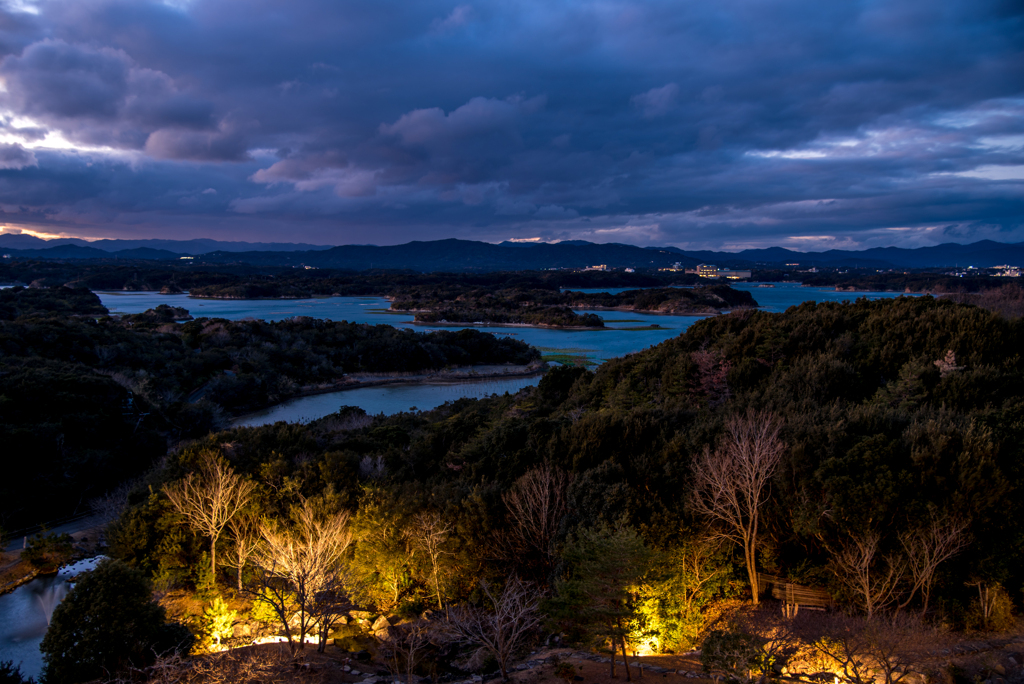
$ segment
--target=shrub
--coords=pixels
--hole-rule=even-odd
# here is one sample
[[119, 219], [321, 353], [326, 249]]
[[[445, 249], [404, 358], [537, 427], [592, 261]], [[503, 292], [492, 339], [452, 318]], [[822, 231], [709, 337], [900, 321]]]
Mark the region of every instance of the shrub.
[[73, 541], [70, 535], [44, 534], [40, 533], [31, 537], [21, 555], [22, 559], [27, 561], [37, 568], [50, 568], [62, 565], [71, 559], [73, 552]]
[[755, 635], [715, 630], [710, 633], [702, 645], [701, 661], [703, 670], [709, 673], [719, 671], [724, 672], [726, 681], [731, 682], [747, 682], [751, 680], [751, 673], [761, 668], [764, 654]]

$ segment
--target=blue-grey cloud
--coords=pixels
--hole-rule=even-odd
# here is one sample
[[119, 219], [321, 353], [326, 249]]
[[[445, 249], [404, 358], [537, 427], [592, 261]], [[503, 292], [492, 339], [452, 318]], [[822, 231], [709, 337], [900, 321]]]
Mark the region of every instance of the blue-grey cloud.
[[799, 247], [917, 244], [982, 238], [1024, 241], [1024, 10], [1008, 0], [868, 0], [858, 3], [724, 0], [718, 3], [628, 2], [370, 1], [274, 0], [39, 0], [32, 11], [0, 10], [0, 155], [0, 207], [8, 224], [106, 236], [227, 236], [236, 229], [244, 239], [289, 239], [326, 242], [395, 242], [451, 236], [496, 240], [511, 237], [569, 238], [706, 247], [782, 244]]

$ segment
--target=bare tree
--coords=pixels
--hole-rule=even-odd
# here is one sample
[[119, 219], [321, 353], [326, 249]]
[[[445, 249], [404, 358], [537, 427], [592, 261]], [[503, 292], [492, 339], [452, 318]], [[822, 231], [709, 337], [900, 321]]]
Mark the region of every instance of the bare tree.
[[498, 662], [503, 680], [508, 682], [508, 664], [513, 655], [524, 646], [529, 636], [541, 623], [543, 618], [539, 612], [541, 593], [532, 585], [521, 581], [518, 577], [512, 576], [508, 580], [501, 594], [496, 596], [487, 581], [481, 581], [481, 589], [494, 610], [490, 611], [481, 607], [459, 606], [451, 610], [450, 621], [452, 628], [470, 642], [478, 644], [492, 654]]
[[699, 514], [721, 525], [720, 536], [742, 546], [754, 604], [758, 604], [760, 591], [756, 563], [756, 553], [760, 528], [760, 510], [768, 496], [770, 479], [780, 463], [786, 445], [780, 438], [781, 423], [769, 412], [748, 411], [744, 416], [734, 416], [727, 421], [725, 438], [715, 452], [706, 447], [703, 455], [697, 458], [693, 466], [694, 481], [692, 507]]
[[256, 487], [255, 483], [239, 475], [218, 455], [209, 451], [204, 451], [198, 473], [193, 472], [176, 482], [165, 486], [163, 490], [175, 510], [184, 517], [188, 525], [195, 531], [208, 537], [211, 543], [211, 572], [216, 572], [216, 543], [225, 526], [249, 501]]
[[443, 556], [451, 553], [443, 548], [453, 528], [450, 523], [442, 519], [441, 515], [434, 511], [417, 513], [412, 524], [406, 531], [413, 549], [424, 552], [428, 558], [431, 566], [431, 582], [434, 588], [438, 609], [443, 608], [443, 597], [440, 585], [440, 563]]
[[231, 518], [228, 522], [228, 527], [233, 543], [231, 550], [228, 556], [228, 565], [237, 571], [237, 588], [240, 593], [243, 589], [242, 578], [244, 569], [249, 560], [258, 548], [262, 541], [259, 532], [259, 522], [251, 512], [244, 512]]
[[326, 648], [328, 638], [342, 617], [346, 615], [354, 606], [345, 589], [348, 578], [347, 573], [343, 567], [336, 566], [334, 570], [330, 571], [324, 579], [319, 589], [313, 595], [308, 608], [308, 612], [316, 626], [318, 637], [318, 652], [323, 653]]
[[553, 544], [559, 525], [568, 510], [567, 493], [571, 480], [570, 475], [558, 468], [546, 463], [541, 467], [532, 469], [518, 479], [509, 491], [502, 496], [514, 524], [510, 529], [514, 539], [521, 546], [540, 554], [550, 569], [555, 554]]
[[260, 532], [263, 542], [255, 553], [255, 561], [261, 572], [261, 589], [256, 598], [269, 604], [281, 621], [292, 652], [296, 649], [290, 624], [294, 615], [298, 620], [299, 648], [304, 648], [306, 635], [317, 622], [317, 596], [323, 592], [340, 591], [339, 585], [331, 583], [339, 576], [344, 554], [353, 538], [348, 528], [349, 516], [347, 512], [324, 514], [308, 499], [292, 511], [292, 523], [286, 526], [274, 521], [261, 521]]
[[388, 667], [396, 676], [405, 672], [407, 684], [412, 684], [416, 667], [424, 653], [435, 641], [446, 641], [448, 636], [442, 626], [425, 619], [392, 627], [382, 641], [380, 651], [384, 657]]
[[901, 609], [908, 605], [919, 590], [923, 599], [922, 614], [927, 612], [936, 569], [940, 564], [962, 551], [969, 545], [968, 525], [965, 521], [942, 517], [933, 517], [928, 526], [905, 535], [900, 535], [900, 540], [906, 554], [907, 562], [912, 582], [912, 587], [905, 601], [900, 605]]
[[151, 684], [261, 684], [267, 682], [322, 682], [322, 674], [308, 668], [297, 668], [295, 660], [280, 649], [231, 649], [199, 658], [187, 658], [175, 653], [158, 655], [153, 665], [142, 670], [133, 668], [117, 677], [103, 680], [101, 684], [136, 684], [142, 680]]
[[103, 519], [104, 523], [110, 523], [118, 518], [128, 505], [128, 499], [131, 492], [139, 483], [138, 479], [123, 482], [100, 497], [93, 499], [89, 502], [91, 510]]
[[896, 601], [898, 590], [906, 571], [905, 560], [892, 556], [881, 557], [880, 546], [881, 536], [873, 530], [864, 533], [851, 535], [849, 540], [833, 558], [832, 568], [837, 577], [857, 598], [870, 619], [878, 610], [886, 608]]
[[722, 565], [717, 565], [713, 562], [715, 557], [721, 551], [722, 543], [720, 539], [694, 539], [680, 546], [672, 556], [672, 560], [676, 568], [676, 573], [685, 580], [682, 592], [682, 596], [687, 615], [693, 614], [696, 608], [694, 604], [706, 585], [714, 579], [725, 572], [726, 568]]
[[365, 479], [378, 480], [383, 479], [387, 473], [386, 465], [382, 456], [373, 457], [366, 454], [360, 462], [359, 467], [360, 476]]

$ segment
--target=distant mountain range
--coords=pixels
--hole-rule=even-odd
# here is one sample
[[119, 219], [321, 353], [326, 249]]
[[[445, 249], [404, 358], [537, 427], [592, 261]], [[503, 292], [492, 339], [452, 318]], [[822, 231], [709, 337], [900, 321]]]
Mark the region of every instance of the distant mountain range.
[[776, 265], [798, 262], [800, 266], [841, 266], [871, 268], [941, 268], [974, 266], [980, 268], [1009, 264], [1013, 265], [1024, 264], [1024, 243], [1000, 243], [988, 240], [969, 244], [945, 243], [940, 245], [910, 249], [893, 247], [875, 248], [860, 251], [832, 250], [821, 252], [798, 252], [778, 247], [746, 250], [734, 253], [703, 251], [685, 251], [671, 246], [665, 249], [704, 261], [716, 261], [753, 266]]
[[[176, 258], [180, 255], [198, 255], [216, 251], [231, 252], [272, 251], [279, 252], [325, 250], [330, 249], [332, 245], [317, 245], [301, 243], [259, 243], [220, 241], [209, 239], [177, 240], [161, 239], [106, 239], [91, 241], [74, 238], [62, 238], [47, 240], [24, 234], [0, 234], [0, 249], [9, 250], [43, 250], [69, 246], [82, 247], [109, 253], [137, 250], [153, 250], [162, 252], [173, 253], [174, 257], [152, 257], [156, 258]], [[125, 258], [151, 258], [144, 256], [129, 256]]]
[[703, 262], [731, 268], [808, 268], [814, 266], [876, 268], [909, 268], [990, 267], [1003, 264], [1024, 265], [1024, 243], [1005, 244], [986, 240], [966, 245], [952, 243], [913, 249], [891, 247], [854, 251], [798, 252], [777, 247], [736, 252], [689, 251], [671, 247], [639, 247], [617, 243], [599, 244], [573, 240], [554, 244], [510, 242], [497, 244], [453, 239], [407, 243], [393, 246], [351, 245], [332, 247], [303, 244], [224, 242], [212, 240], [107, 240], [88, 242], [81, 240], [44, 240], [24, 235], [0, 235], [0, 250], [12, 258], [77, 259], [176, 260], [187, 258], [195, 264], [247, 263], [258, 266], [330, 268], [356, 270], [379, 269], [406, 269], [420, 271], [482, 271], [578, 268], [602, 264], [615, 268], [665, 268], [678, 264], [687, 268]]

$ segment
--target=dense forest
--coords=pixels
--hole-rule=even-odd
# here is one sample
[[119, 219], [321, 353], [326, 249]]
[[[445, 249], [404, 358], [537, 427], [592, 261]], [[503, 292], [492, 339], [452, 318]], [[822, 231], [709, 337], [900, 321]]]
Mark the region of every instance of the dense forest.
[[[284, 424], [217, 432], [182, 449], [139, 482], [110, 533], [111, 552], [150, 575], [163, 590], [219, 585], [268, 602], [267, 590], [299, 586], [272, 571], [278, 535], [298, 541], [330, 525], [339, 540], [337, 586], [359, 608], [414, 617], [431, 606], [487, 604], [480, 586], [535, 587], [550, 628], [574, 643], [600, 643], [665, 652], [730, 643], [762, 648], [768, 641], [741, 624], [719, 620], [723, 604], [764, 595], [779, 581], [816, 589], [849, 615], [917, 615], [952, 629], [999, 627], [1024, 590], [1024, 512], [1022, 492], [1024, 428], [1022, 323], [971, 305], [922, 297], [801, 305], [781, 314], [745, 311], [698, 321], [684, 334], [649, 350], [602, 364], [595, 372], [566, 366], [548, 372], [537, 386], [510, 396], [452, 402], [434, 411], [371, 417], [351, 408], [307, 425]], [[245, 490], [243, 519], [257, 522], [217, 535], [188, 524], [185, 491], [220, 477]], [[758, 485], [748, 488], [740, 464], [758, 462]], [[730, 509], [728, 491], [749, 503]]]
[[549, 290], [576, 288], [633, 288], [696, 284], [700, 280], [696, 275], [673, 272], [580, 271], [576, 270], [469, 273], [424, 273], [390, 270], [350, 271], [327, 269], [304, 269], [254, 266], [247, 264], [197, 264], [187, 261], [177, 263], [115, 260], [97, 262], [33, 260], [0, 260], [0, 283], [31, 285], [35, 287], [65, 286], [95, 290], [191, 292], [197, 296], [248, 299], [271, 298], [298, 298], [339, 295], [352, 296], [376, 295], [391, 296], [408, 289], [438, 288], [471, 288]]
[[749, 292], [735, 290], [726, 285], [699, 286], [687, 289], [673, 288], [658, 288], [629, 290], [615, 294], [543, 290], [505, 287], [479, 288], [450, 285], [446, 287], [408, 288], [395, 295], [391, 308], [397, 310], [416, 311], [416, 322], [487, 322], [503, 324], [526, 324], [565, 327], [603, 327], [603, 320], [595, 314], [577, 313], [572, 309], [615, 309], [642, 312], [681, 314], [716, 314], [725, 309], [758, 306]]
[[990, 275], [991, 271], [973, 271], [971, 275], [963, 276], [952, 275], [944, 272], [922, 271], [877, 272], [873, 270], [850, 270], [819, 273], [795, 273], [804, 285], [818, 287], [826, 286], [841, 289], [868, 291], [887, 291], [940, 294], [951, 293], [978, 293], [1002, 287], [1007, 284], [1008, 278]]
[[400, 373], [482, 364], [529, 364], [539, 360], [539, 353], [524, 343], [471, 330], [418, 333], [383, 325], [373, 326], [300, 317], [278, 322], [192, 319], [186, 310], [162, 306], [144, 313], [111, 318], [97, 296], [87, 290], [66, 288], [38, 289], [15, 287], [0, 290], [0, 425], [7, 453], [27, 456], [7, 459], [5, 477], [0, 479], [1, 525], [9, 530], [85, 510], [90, 497], [96, 497], [127, 476], [140, 474], [167, 451], [167, 443], [200, 436], [226, 425], [228, 418], [302, 393], [343, 385], [351, 372]]

